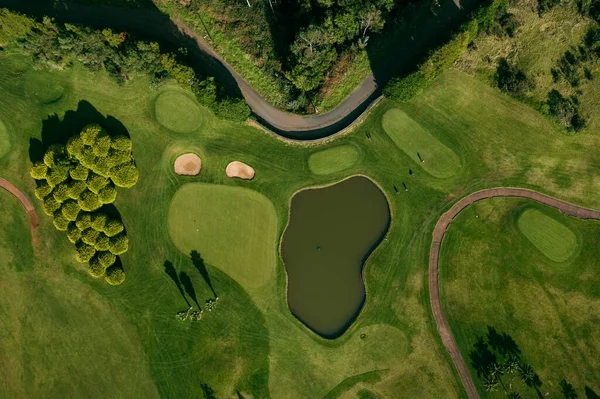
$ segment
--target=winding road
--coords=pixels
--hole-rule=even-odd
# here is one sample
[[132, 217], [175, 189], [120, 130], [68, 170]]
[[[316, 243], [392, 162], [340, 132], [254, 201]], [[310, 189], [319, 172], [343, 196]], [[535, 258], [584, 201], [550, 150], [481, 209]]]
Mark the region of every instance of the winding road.
[[473, 380], [470, 375], [466, 364], [461, 354], [442, 309], [439, 288], [439, 280], [438, 275], [440, 250], [444, 235], [453, 219], [463, 210], [473, 203], [481, 200], [499, 197], [520, 198], [530, 199], [557, 209], [566, 215], [581, 219], [594, 220], [600, 220], [600, 212], [594, 210], [573, 205], [555, 198], [532, 190], [520, 188], [492, 188], [473, 193], [463, 198], [452, 206], [449, 210], [442, 215], [434, 228], [429, 260], [429, 279], [430, 301], [438, 332], [446, 349], [449, 353], [459, 374], [464, 387], [470, 399], [478, 399], [479, 396]]
[[20, 190], [6, 179], [0, 178], [0, 187], [6, 190], [19, 200], [22, 205], [28, 213], [32, 236], [33, 242], [35, 243], [37, 235], [37, 229], [39, 222], [38, 217], [34, 208], [31, 202], [27, 196]]

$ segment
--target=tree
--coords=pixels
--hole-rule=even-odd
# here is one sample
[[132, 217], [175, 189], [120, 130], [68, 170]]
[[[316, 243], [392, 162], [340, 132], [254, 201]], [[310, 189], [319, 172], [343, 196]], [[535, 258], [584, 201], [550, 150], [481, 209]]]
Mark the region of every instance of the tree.
[[70, 221], [75, 221], [77, 218], [81, 208], [80, 207], [77, 201], [70, 199], [69, 199], [62, 204], [61, 212], [66, 219]]
[[106, 268], [112, 265], [116, 262], [116, 256], [110, 252], [108, 251], [102, 251], [97, 253], [97, 257], [101, 265], [105, 268]]
[[68, 155], [65, 146], [59, 144], [55, 144], [50, 146], [44, 155], [44, 163], [47, 167], [51, 169], [57, 166], [64, 165], [68, 160]]
[[87, 187], [86, 183], [84, 181], [76, 180], [72, 180], [68, 183], [69, 193], [69, 197], [72, 199], [76, 200], [80, 198], [81, 194], [85, 191], [86, 191]]
[[82, 231], [90, 227], [91, 227], [91, 214], [86, 212], [81, 212], [78, 216], [76, 220], [76, 225], [78, 229]]
[[54, 214], [54, 218], [53, 223], [57, 230], [62, 231], [66, 231], [68, 227], [69, 223], [69, 220], [63, 216], [62, 212], [58, 211]]
[[94, 145], [98, 136], [102, 132], [104, 136], [106, 133], [100, 125], [94, 123], [88, 125], [83, 128], [80, 134], [82, 140], [85, 145], [90, 146]]
[[41, 181], [38, 186], [35, 190], [35, 195], [38, 199], [42, 200], [52, 192], [53, 188], [53, 187], [49, 185], [46, 181]]
[[513, 95], [520, 95], [532, 88], [533, 84], [529, 80], [523, 71], [519, 70], [515, 65], [509, 64], [505, 58], [499, 58], [498, 65], [496, 71], [496, 77], [497, 86], [502, 90]]
[[103, 205], [98, 196], [98, 195], [90, 191], [84, 191], [81, 195], [78, 201], [80, 206], [82, 210], [89, 212], [95, 211]]
[[487, 375], [483, 378], [483, 382], [485, 390], [489, 392], [492, 392], [497, 390], [499, 385], [499, 381], [498, 380], [495, 376], [491, 375]]
[[507, 397], [509, 398], [507, 399], [523, 399], [523, 397], [520, 393], [514, 392], [510, 392]]
[[116, 149], [112, 149], [109, 153], [106, 159], [106, 163], [111, 167], [131, 162], [132, 159], [130, 151], [124, 151]]
[[99, 175], [95, 173], [93, 173], [88, 177], [87, 182], [87, 186], [89, 190], [96, 194], [98, 194], [101, 189], [108, 185], [109, 181], [108, 179]]
[[70, 223], [68, 226], [67, 230], [68, 232], [67, 236], [70, 242], [74, 244], [75, 244], [80, 240], [81, 236], [81, 230], [77, 227], [75, 223]]
[[125, 274], [122, 268], [118, 266], [113, 265], [106, 270], [106, 274], [105, 281], [111, 285], [116, 286], [122, 284], [125, 280]]
[[103, 188], [98, 192], [98, 196], [100, 200], [103, 204], [108, 204], [112, 203], [116, 200], [117, 192], [113, 185], [107, 185], [107, 186]]
[[136, 184], [139, 177], [138, 171], [132, 161], [130, 163], [118, 165], [110, 169], [109, 175], [116, 186], [129, 188]]
[[82, 139], [80, 135], [73, 135], [68, 141], [66, 146], [67, 150], [67, 151], [70, 155], [75, 157], [79, 156], [82, 152], [85, 146]]
[[52, 193], [53, 196], [57, 202], [61, 203], [65, 201], [65, 200], [69, 198], [69, 188], [67, 183], [59, 183], [54, 189]]
[[71, 178], [75, 180], [79, 180], [83, 181], [87, 180], [89, 172], [89, 169], [83, 165], [82, 164], [78, 164], [70, 170], [70, 174]]
[[77, 261], [78, 261], [83, 263], [91, 261], [89, 260], [95, 255], [96, 251], [94, 247], [81, 241], [79, 241], [76, 245], [77, 253], [76, 257]]
[[81, 240], [85, 243], [92, 246], [95, 245], [96, 241], [99, 236], [100, 233], [92, 228], [89, 228], [82, 231]]
[[111, 147], [112, 142], [110, 136], [105, 132], [99, 134], [95, 142], [92, 147], [95, 155], [99, 157], [106, 157]]
[[103, 234], [100, 234], [96, 241], [95, 246], [96, 250], [99, 251], [105, 251], [109, 250], [109, 237]]
[[561, 380], [559, 384], [561, 391], [561, 392], [565, 399], [575, 399], [579, 398], [572, 384], [568, 383], [564, 378], [563, 380]]
[[45, 179], [48, 171], [48, 166], [44, 163], [40, 161], [36, 161], [33, 165], [30, 171], [30, 174], [34, 179], [39, 180]]
[[91, 219], [91, 227], [95, 230], [101, 232], [103, 232], [105, 227], [108, 220], [108, 216], [105, 213], [99, 212], [92, 214]]
[[124, 253], [128, 250], [128, 238], [122, 233], [110, 238], [109, 243], [109, 251], [116, 255], [120, 255]]
[[94, 257], [90, 259], [89, 264], [88, 271], [91, 276], [95, 278], [99, 278], [104, 277], [106, 272], [106, 268], [102, 265], [96, 256], [94, 256]]
[[55, 186], [67, 180], [69, 176], [69, 167], [64, 165], [57, 165], [49, 170], [48, 175], [46, 179], [51, 186]]
[[57, 211], [60, 207], [60, 203], [52, 196], [48, 196], [44, 201], [43, 205], [44, 211], [47, 215], [52, 216], [53, 216], [55, 211]]
[[130, 153], [132, 149], [132, 140], [127, 137], [122, 135], [119, 135], [112, 137], [111, 147], [116, 150], [126, 153]]
[[106, 224], [104, 229], [104, 233], [109, 237], [111, 237], [115, 236], [120, 233], [124, 230], [124, 227], [121, 221], [114, 219], [110, 219]]

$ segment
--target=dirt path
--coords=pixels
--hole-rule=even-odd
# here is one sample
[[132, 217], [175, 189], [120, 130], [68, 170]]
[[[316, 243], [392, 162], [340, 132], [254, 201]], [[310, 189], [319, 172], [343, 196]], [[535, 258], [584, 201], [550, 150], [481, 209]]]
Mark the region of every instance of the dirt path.
[[459, 374], [465, 389], [470, 399], [480, 398], [470, 375], [466, 364], [460, 353], [459, 349], [443, 312], [439, 293], [438, 268], [440, 249], [444, 235], [452, 220], [464, 209], [475, 202], [480, 200], [498, 197], [527, 198], [557, 209], [566, 215], [582, 219], [600, 220], [600, 212], [585, 208], [576, 206], [532, 190], [517, 188], [492, 188], [473, 193], [463, 198], [455, 204], [441, 216], [434, 229], [429, 261], [429, 283], [431, 308], [434, 316], [439, 334], [445, 347], [449, 353]]
[[32, 204], [27, 196], [15, 186], [7, 180], [0, 178], [0, 186], [6, 190], [18, 199], [29, 215], [29, 219], [33, 242], [35, 244], [37, 240], [37, 229], [39, 222], [38, 217]]

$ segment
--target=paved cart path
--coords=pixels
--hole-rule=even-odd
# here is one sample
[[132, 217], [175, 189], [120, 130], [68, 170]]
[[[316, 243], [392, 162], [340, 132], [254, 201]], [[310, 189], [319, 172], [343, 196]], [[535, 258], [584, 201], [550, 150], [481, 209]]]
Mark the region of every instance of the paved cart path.
[[434, 316], [439, 334], [445, 347], [449, 353], [459, 374], [465, 389], [470, 399], [480, 398], [474, 383], [469, 373], [467, 365], [461, 355], [457, 344], [453, 336], [449, 325], [443, 312], [440, 298], [438, 273], [439, 267], [439, 254], [444, 235], [452, 220], [463, 210], [475, 202], [480, 200], [499, 197], [520, 198], [527, 198], [557, 209], [566, 215], [582, 219], [600, 220], [600, 212], [568, 203], [532, 190], [519, 188], [492, 188], [473, 193], [463, 198], [451, 207], [448, 211], [444, 213], [438, 221], [433, 232], [433, 239], [430, 252], [429, 265], [429, 283], [431, 308]]
[[0, 178], [0, 187], [6, 190], [18, 199], [27, 212], [29, 216], [29, 221], [31, 229], [32, 237], [34, 243], [36, 242], [37, 232], [37, 228], [39, 223], [37, 214], [31, 202], [27, 196], [15, 186], [7, 180]]

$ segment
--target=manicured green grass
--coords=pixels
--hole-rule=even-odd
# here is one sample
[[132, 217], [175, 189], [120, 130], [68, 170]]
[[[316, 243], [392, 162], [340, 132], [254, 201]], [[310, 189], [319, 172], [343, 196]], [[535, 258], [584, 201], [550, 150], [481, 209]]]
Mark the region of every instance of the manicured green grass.
[[439, 178], [446, 178], [455, 174], [460, 168], [460, 161], [454, 152], [446, 146], [404, 112], [399, 109], [391, 109], [386, 112], [382, 119], [382, 124], [384, 129], [399, 148], [408, 156], [426, 171], [432, 175]]
[[255, 191], [243, 188], [191, 183], [183, 186], [176, 192], [170, 204], [169, 217], [169, 232], [174, 244], [186, 255], [196, 249], [209, 264], [218, 267], [247, 289], [255, 289], [260, 287], [271, 278], [275, 268], [275, 255], [272, 249], [277, 243], [277, 218], [272, 204], [267, 198]]
[[310, 155], [308, 162], [309, 167], [312, 172], [318, 175], [325, 175], [341, 171], [349, 168], [356, 164], [359, 157], [359, 153], [355, 147], [348, 145], [333, 147], [328, 149], [316, 152]]
[[189, 133], [198, 129], [202, 122], [202, 114], [195, 101], [187, 94], [178, 90], [171, 90], [161, 93], [157, 98], [155, 104], [155, 116], [157, 121], [164, 127], [178, 133]]
[[570, 258], [578, 246], [577, 239], [574, 233], [564, 225], [556, 220], [537, 210], [533, 209], [527, 209], [518, 219], [518, 225], [520, 230], [528, 240], [548, 258], [557, 262], [562, 262]]
[[[531, 365], [542, 381], [541, 393], [550, 392], [550, 397], [560, 397], [559, 383], [563, 378], [573, 385], [580, 397], [584, 397], [585, 386], [600, 392], [600, 341], [596, 333], [600, 310], [600, 285], [597, 238], [600, 233], [600, 223], [573, 219], [533, 201], [513, 199], [495, 199], [479, 202], [462, 212], [452, 223], [444, 239], [440, 261], [440, 284], [445, 311], [464, 358], [470, 364], [469, 355], [478, 336], [484, 335], [488, 325], [510, 335], [520, 348], [523, 360]], [[582, 236], [582, 252], [567, 261], [566, 267], [556, 268], [554, 262], [533, 248], [527, 238], [520, 233], [523, 216], [534, 219], [532, 224], [550, 224], [551, 229], [559, 229]], [[534, 390], [523, 385], [518, 377], [512, 381], [513, 390], [520, 392], [524, 397], [538, 397]], [[485, 392], [481, 382], [471, 370], [482, 396], [496, 398], [506, 397], [502, 391], [490, 394]], [[503, 380], [509, 381], [512, 376], [506, 375]], [[543, 218], [552, 218], [550, 223]]]
[[28, 71], [24, 86], [25, 90], [27, 96], [42, 105], [52, 104], [61, 100], [65, 94], [65, 89], [61, 83], [54, 78], [53, 74], [47, 71], [30, 70]]
[[4, 157], [9, 151], [10, 149], [10, 138], [8, 133], [6, 127], [2, 121], [0, 119], [0, 158]]

